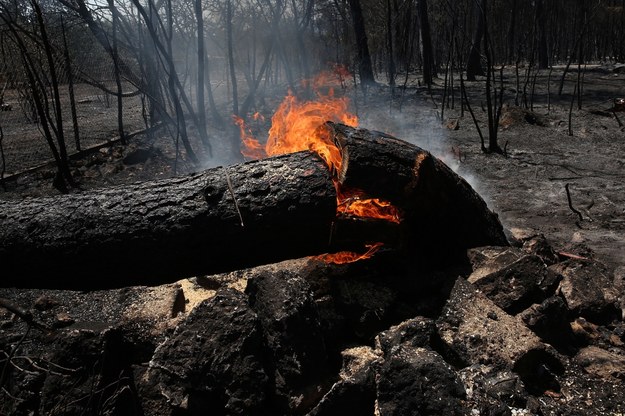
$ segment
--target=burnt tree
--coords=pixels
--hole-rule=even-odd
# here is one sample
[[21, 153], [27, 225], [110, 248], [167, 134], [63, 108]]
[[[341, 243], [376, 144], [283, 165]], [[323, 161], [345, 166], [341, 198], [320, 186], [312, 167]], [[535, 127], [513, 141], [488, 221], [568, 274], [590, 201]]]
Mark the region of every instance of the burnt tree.
[[436, 75], [432, 46], [430, 25], [429, 21], [427, 0], [417, 0], [420, 28], [423, 64], [423, 80], [426, 85], [430, 86], [433, 80], [433, 76]]
[[484, 35], [485, 27], [485, 18], [486, 14], [487, 0], [481, 0], [478, 4], [478, 0], [476, 0], [476, 4], [475, 6], [477, 18], [477, 24], [470, 51], [467, 61], [466, 74], [467, 81], [475, 81], [475, 77], [485, 75], [481, 62], [481, 43]]
[[365, 26], [364, 17], [360, 0], [349, 0], [350, 10], [354, 27], [358, 58], [358, 64], [360, 80], [363, 85], [370, 85], [375, 84], [375, 80], [373, 72], [373, 68], [370, 54]]

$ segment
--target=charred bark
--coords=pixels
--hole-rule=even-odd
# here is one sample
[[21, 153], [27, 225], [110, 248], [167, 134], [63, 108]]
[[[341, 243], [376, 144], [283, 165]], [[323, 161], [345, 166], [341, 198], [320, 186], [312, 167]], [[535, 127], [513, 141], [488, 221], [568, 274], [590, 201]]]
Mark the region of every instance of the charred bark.
[[428, 261], [448, 260], [454, 256], [463, 256], [466, 248], [488, 245], [508, 245], [497, 215], [490, 211], [483, 200], [466, 181], [428, 152], [416, 146], [383, 133], [351, 128], [344, 125], [328, 123], [334, 132], [334, 137], [343, 154], [343, 163], [339, 178], [341, 185], [348, 188], [358, 188], [373, 196], [387, 199], [404, 211], [403, 230], [405, 234], [402, 242], [408, 250], [417, 250], [417, 255]]
[[215, 168], [193, 175], [90, 192], [25, 201], [0, 201], [0, 261], [3, 277], [0, 284], [5, 287], [16, 286], [83, 289], [161, 283], [199, 274], [238, 269], [327, 251], [331, 226], [336, 210], [336, 193], [327, 168], [319, 158], [307, 152], [303, 152], [224, 168]]

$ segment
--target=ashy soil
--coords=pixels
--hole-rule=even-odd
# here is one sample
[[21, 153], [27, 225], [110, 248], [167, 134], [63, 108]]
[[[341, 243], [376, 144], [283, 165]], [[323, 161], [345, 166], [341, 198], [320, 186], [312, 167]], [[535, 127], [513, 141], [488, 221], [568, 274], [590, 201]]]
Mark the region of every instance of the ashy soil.
[[[544, 234], [559, 251], [572, 255], [596, 258], [613, 270], [625, 266], [625, 144], [625, 112], [614, 112], [614, 99], [625, 96], [625, 74], [615, 65], [594, 65], [585, 68], [581, 109], [573, 93], [578, 76], [575, 69], [568, 73], [561, 97], [556, 92], [564, 68], [540, 72], [532, 89], [532, 80], [525, 86], [524, 78], [525, 69], [521, 68], [518, 90], [514, 68], [504, 69], [504, 103], [498, 138], [505, 155], [482, 152], [479, 135], [468, 111], [461, 112], [457, 76], [454, 95], [445, 94], [447, 104], [443, 110], [444, 80], [439, 77], [430, 90], [419, 85], [416, 77], [398, 78], [399, 84], [393, 97], [388, 87], [381, 85], [364, 92], [351, 86], [336, 92], [348, 95], [363, 127], [386, 132], [430, 150], [465, 177], [499, 215], [511, 236], [535, 232]], [[107, 100], [88, 86], [77, 88], [79, 119], [83, 149], [109, 143], [103, 147], [84, 152], [71, 160], [73, 172], [82, 189], [86, 189], [174, 175], [232, 161], [227, 155], [231, 131], [210, 130], [215, 155], [201, 166], [194, 166], [181, 154], [176, 158], [176, 142], [165, 128], [151, 136], [137, 134], [126, 147], [115, 141], [117, 130], [115, 102]], [[19, 198], [57, 193], [52, 186], [54, 165], [44, 163], [52, 158], [37, 124], [28, 120], [18, 102], [17, 93], [8, 91], [4, 102], [12, 103], [12, 111], [0, 112], [5, 162], [5, 188], [0, 193], [0, 198]], [[486, 141], [488, 134], [484, 79], [465, 83], [470, 103]], [[265, 98], [265, 107], [259, 109], [268, 120], [253, 126], [257, 131], [268, 130], [271, 115], [287, 88], [279, 87]], [[124, 103], [128, 133], [143, 127], [140, 101]], [[70, 153], [76, 153], [67, 117], [67, 140]], [[568, 184], [571, 206], [565, 188]]]

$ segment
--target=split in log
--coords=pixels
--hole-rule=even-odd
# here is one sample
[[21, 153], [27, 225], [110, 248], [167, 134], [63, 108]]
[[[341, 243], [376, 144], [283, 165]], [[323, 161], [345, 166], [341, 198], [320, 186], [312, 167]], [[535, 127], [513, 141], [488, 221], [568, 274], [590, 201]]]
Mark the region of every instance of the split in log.
[[181, 177], [55, 197], [0, 202], [0, 264], [2, 268], [1, 286], [85, 289], [160, 284], [195, 275], [211, 274], [296, 258], [363, 247], [367, 244], [382, 242], [423, 263], [448, 260], [471, 247], [507, 244], [500, 222], [473, 189], [444, 164], [422, 149], [384, 134], [328, 123], [344, 158], [338, 180], [341, 187], [361, 189], [371, 197], [388, 199], [405, 214], [402, 224], [337, 215], [336, 190], [329, 170], [319, 157], [310, 152], [302, 152], [226, 167], [220, 167]]

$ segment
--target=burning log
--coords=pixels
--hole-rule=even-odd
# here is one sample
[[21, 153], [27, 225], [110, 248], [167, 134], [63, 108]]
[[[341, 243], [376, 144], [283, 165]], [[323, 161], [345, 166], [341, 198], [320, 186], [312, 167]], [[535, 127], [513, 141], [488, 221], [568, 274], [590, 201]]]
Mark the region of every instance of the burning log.
[[457, 175], [447, 166], [428, 152], [416, 146], [383, 133], [353, 128], [342, 124], [328, 123], [334, 139], [342, 154], [342, 165], [337, 177], [342, 188], [360, 189], [369, 194], [389, 201], [404, 212], [404, 221], [409, 244], [417, 246], [410, 248], [423, 258], [445, 260], [456, 254], [463, 255], [467, 247], [475, 247], [489, 245], [508, 245], [503, 229], [496, 214], [490, 211], [483, 200], [464, 179]]
[[[62, 196], [30, 200], [0, 202], [0, 262], [5, 272], [2, 286], [73, 288], [95, 288], [164, 283], [189, 276], [235, 270], [282, 260], [358, 248], [363, 252], [369, 247], [371, 255], [383, 242], [392, 248], [401, 248], [420, 260], [450, 260], [452, 255], [479, 245], [505, 245], [506, 241], [497, 218], [468, 184], [426, 151], [390, 136], [335, 124], [323, 126], [334, 137], [344, 162], [331, 171], [319, 157], [308, 151], [294, 153], [228, 167], [222, 167], [183, 177]], [[342, 195], [351, 191], [358, 187], [374, 200], [360, 199], [361, 191], [353, 197]], [[331, 257], [322, 257], [327, 262], [337, 261]]]

